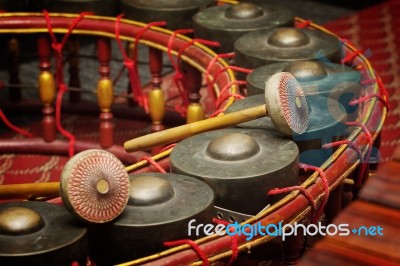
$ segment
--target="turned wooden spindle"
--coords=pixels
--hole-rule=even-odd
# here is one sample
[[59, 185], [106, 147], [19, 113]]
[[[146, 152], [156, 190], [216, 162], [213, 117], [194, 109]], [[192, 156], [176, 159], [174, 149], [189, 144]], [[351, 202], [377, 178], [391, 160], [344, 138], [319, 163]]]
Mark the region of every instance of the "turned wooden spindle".
[[149, 94], [149, 110], [152, 121], [152, 125], [151, 128], [152, 132], [159, 131], [165, 129], [162, 123], [165, 113], [165, 104], [164, 93], [161, 88], [162, 77], [161, 76], [163, 64], [162, 66], [162, 51], [151, 47], [149, 47], [149, 65], [150, 71], [152, 76], [151, 81], [152, 88]]
[[[128, 82], [127, 91], [127, 95], [131, 96], [129, 97], [128, 98], [128, 105], [132, 107], [138, 106], [137, 105], [137, 104], [133, 99], [133, 89], [130, 82]], [[136, 50], [134, 48], [135, 46], [133, 42], [129, 42], [126, 47], [126, 53], [129, 58], [134, 59], [135, 59], [134, 51]]]
[[[81, 86], [79, 75], [79, 47], [80, 49], [79, 41], [73, 36], [71, 36], [68, 42], [69, 58], [68, 60], [69, 64], [69, 86], [73, 88], [80, 88]], [[72, 103], [76, 103], [80, 101], [81, 99], [81, 92], [79, 91], [70, 91], [69, 94], [69, 101]]]
[[51, 64], [50, 60], [51, 54], [51, 48], [49, 40], [46, 35], [40, 35], [38, 38], [38, 44], [39, 66], [40, 72], [38, 77], [38, 81], [39, 93], [41, 101], [43, 105], [42, 111], [43, 115], [42, 124], [42, 135], [45, 142], [53, 142], [56, 138], [56, 129], [54, 113], [54, 109], [52, 106], [55, 96], [56, 91], [54, 78], [51, 72]]
[[187, 111], [187, 123], [190, 123], [202, 120], [204, 119], [204, 110], [200, 103], [201, 96], [200, 92], [202, 81], [202, 73], [192, 66], [188, 64], [184, 64], [183, 68], [184, 70], [184, 80], [185, 88], [187, 89], [189, 104]]
[[287, 236], [285, 237], [285, 241], [282, 241], [283, 265], [296, 265], [300, 256], [300, 248], [301, 250], [300, 242], [302, 234], [298, 232], [297, 235], [293, 235]]
[[9, 84], [12, 85], [17, 85], [17, 86], [11, 86], [11, 88], [9, 88], [9, 97], [10, 101], [15, 102], [19, 102], [22, 98], [22, 93], [21, 88], [17, 87], [18, 85], [21, 85], [19, 74], [19, 62], [20, 54], [19, 43], [17, 39], [15, 38], [11, 38], [8, 44], [8, 51], [9, 49], [8, 57], [8, 62]]
[[100, 66], [98, 71], [100, 76], [97, 86], [97, 90], [98, 102], [100, 110], [100, 137], [99, 141], [102, 148], [107, 148], [113, 145], [113, 132], [114, 128], [113, 119], [113, 115], [111, 111], [111, 106], [113, 102], [113, 86], [112, 81], [110, 77], [110, 72], [111, 48], [110, 39], [103, 37], [99, 37], [97, 40], [97, 53], [98, 59]]

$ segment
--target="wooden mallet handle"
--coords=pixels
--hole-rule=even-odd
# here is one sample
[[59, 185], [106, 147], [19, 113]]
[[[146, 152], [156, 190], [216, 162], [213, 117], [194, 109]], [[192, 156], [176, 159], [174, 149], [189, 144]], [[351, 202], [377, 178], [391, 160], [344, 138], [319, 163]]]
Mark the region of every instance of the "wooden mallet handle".
[[165, 130], [146, 135], [130, 140], [124, 143], [124, 147], [127, 152], [131, 152], [148, 149], [152, 147], [177, 142], [191, 136], [212, 130], [224, 128], [242, 123], [262, 117], [267, 116], [267, 110], [266, 105], [261, 105], [255, 107], [217, 117], [211, 118]]

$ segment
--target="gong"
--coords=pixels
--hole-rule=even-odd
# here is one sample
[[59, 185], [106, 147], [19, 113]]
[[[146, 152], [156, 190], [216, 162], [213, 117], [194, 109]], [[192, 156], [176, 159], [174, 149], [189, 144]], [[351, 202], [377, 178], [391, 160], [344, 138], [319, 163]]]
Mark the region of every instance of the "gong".
[[50, 12], [67, 13], [71, 13], [92, 12], [96, 15], [107, 16], [115, 16], [117, 13], [117, 2], [114, 0], [36, 0], [32, 2], [33, 8], [38, 11], [42, 11], [44, 9]]
[[307, 99], [311, 99], [311, 97], [320, 95], [334, 99], [340, 102], [344, 107], [348, 115], [348, 120], [354, 120], [357, 115], [357, 105], [351, 106], [349, 102], [361, 96], [363, 88], [360, 84], [361, 73], [347, 66], [339, 64], [313, 60], [308, 61], [280, 62], [263, 66], [255, 69], [246, 77], [247, 85], [247, 95], [264, 94], [265, 88], [265, 82], [274, 74], [284, 71], [293, 74], [303, 89]]
[[[293, 134], [293, 139], [299, 147], [300, 155], [300, 162], [312, 165], [321, 165], [332, 153], [332, 149], [323, 149], [322, 145], [326, 143], [330, 143], [338, 140], [345, 139], [347, 135], [345, 122], [347, 121], [347, 115], [343, 106], [336, 101], [330, 98], [322, 96], [317, 96], [313, 97], [307, 97], [309, 120], [308, 129], [302, 134]], [[229, 113], [238, 111], [258, 105], [263, 101], [263, 95], [254, 95], [235, 102], [226, 109], [225, 113]], [[263, 117], [261, 118], [237, 125], [241, 128], [260, 129], [268, 131], [277, 131], [269, 117]]]
[[207, 6], [212, 0], [120, 0], [120, 10], [124, 13], [126, 18], [135, 20], [147, 23], [155, 21], [164, 21], [167, 23], [166, 27], [171, 30], [192, 28], [192, 16], [202, 8]]
[[130, 192], [128, 204], [120, 216], [111, 223], [94, 225], [89, 226], [89, 239], [90, 255], [97, 265], [110, 265], [124, 262], [160, 251], [164, 249], [163, 242], [180, 239], [195, 238], [193, 234], [188, 237], [188, 224], [192, 219], [196, 220], [195, 224], [202, 223], [211, 223], [213, 216], [214, 192], [206, 183], [191, 177], [176, 174], [144, 173], [129, 176], [130, 180]]
[[244, 34], [234, 43], [235, 63], [239, 66], [246, 68], [252, 69], [272, 63], [284, 61], [294, 61], [318, 59], [335, 62], [339, 62], [341, 58], [340, 49], [340, 43], [337, 38], [321, 31], [286, 27], [281, 27], [277, 28], [256, 31]]
[[243, 2], [235, 5], [226, 5], [210, 7], [199, 12], [193, 16], [193, 25], [195, 37], [219, 42], [221, 46], [217, 49], [219, 53], [225, 53], [233, 51], [233, 47], [234, 43], [239, 37], [248, 32], [262, 29], [266, 29], [281, 26], [293, 26], [293, 15], [290, 10], [282, 6], [259, 3], [258, 5], [251, 3]]
[[44, 202], [34, 202], [26, 201], [22, 202], [5, 203], [0, 205], [0, 265], [61, 265], [70, 266], [73, 262], [77, 262], [81, 265], [86, 265], [87, 249], [87, 229], [78, 222], [62, 207], [57, 205]]
[[216, 196], [216, 206], [236, 212], [252, 215], [256, 214], [277, 199], [266, 196], [268, 191], [273, 188], [297, 185], [298, 163], [298, 148], [294, 142], [283, 137], [278, 133], [261, 130], [233, 128], [227, 128], [203, 133], [186, 139], [178, 143], [172, 151], [170, 158], [171, 172], [183, 174], [195, 177], [208, 183], [214, 189]]

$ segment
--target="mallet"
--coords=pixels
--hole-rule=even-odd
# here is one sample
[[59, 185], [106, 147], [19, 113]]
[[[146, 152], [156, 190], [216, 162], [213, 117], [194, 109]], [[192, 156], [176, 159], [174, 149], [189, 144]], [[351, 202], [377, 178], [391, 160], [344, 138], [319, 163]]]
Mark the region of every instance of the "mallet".
[[127, 152], [131, 152], [139, 150], [145, 150], [155, 146], [177, 142], [188, 137], [204, 132], [236, 125], [268, 115], [271, 119], [277, 129], [286, 136], [292, 136], [292, 133], [302, 134], [306, 131], [308, 124], [308, 109], [306, 99], [303, 91], [296, 79], [292, 74], [286, 72], [282, 72], [273, 75], [266, 83], [265, 96], [265, 105], [258, 106], [240, 111], [176, 127], [142, 136], [128, 141], [124, 143], [124, 147]]

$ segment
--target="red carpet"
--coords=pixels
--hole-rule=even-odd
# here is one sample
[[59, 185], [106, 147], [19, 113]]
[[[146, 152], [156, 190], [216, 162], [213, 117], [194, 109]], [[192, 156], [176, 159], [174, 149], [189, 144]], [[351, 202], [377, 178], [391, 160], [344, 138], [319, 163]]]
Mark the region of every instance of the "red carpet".
[[367, 56], [373, 67], [381, 77], [390, 95], [390, 109], [384, 125], [382, 131], [381, 153], [382, 161], [388, 161], [393, 153], [396, 146], [400, 145], [400, 108], [399, 104], [400, 100], [400, 91], [398, 90], [400, 82], [400, 60], [399, 56], [400, 46], [400, 1], [393, 0], [385, 2], [362, 11], [358, 13], [341, 19], [328, 24], [324, 26], [341, 37], [349, 40], [360, 50]]

